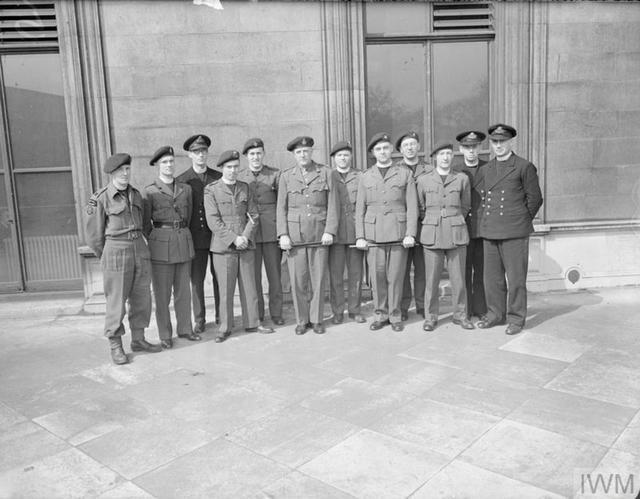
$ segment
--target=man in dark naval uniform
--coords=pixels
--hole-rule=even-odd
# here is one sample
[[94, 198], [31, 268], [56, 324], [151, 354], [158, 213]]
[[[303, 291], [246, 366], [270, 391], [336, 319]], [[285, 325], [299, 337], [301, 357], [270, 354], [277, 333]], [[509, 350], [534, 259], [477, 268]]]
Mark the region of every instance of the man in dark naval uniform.
[[478, 173], [474, 182], [481, 195], [481, 209], [478, 224], [478, 236], [484, 239], [484, 282], [488, 311], [486, 317], [478, 322], [479, 328], [489, 328], [507, 321], [506, 334], [512, 335], [520, 332], [525, 324], [527, 305], [526, 279], [528, 268], [529, 236], [534, 230], [532, 222], [543, 202], [537, 171], [533, 164], [512, 152], [512, 140], [517, 134], [515, 128], [504, 124], [496, 124], [489, 128], [488, 133], [492, 150], [495, 156]]
[[204, 281], [206, 276], [207, 264], [210, 263], [215, 303], [216, 322], [219, 323], [219, 304], [220, 300], [218, 283], [209, 249], [211, 241], [211, 231], [207, 225], [204, 207], [203, 194], [205, 186], [221, 177], [221, 173], [207, 166], [207, 160], [208, 150], [211, 144], [211, 139], [204, 134], [190, 136], [184, 143], [183, 148], [187, 151], [193, 166], [175, 178], [178, 182], [188, 184], [191, 188], [193, 203], [193, 209], [189, 225], [194, 243], [195, 255], [191, 263], [191, 270], [190, 274], [192, 295], [192, 304], [194, 319], [194, 334], [200, 334], [204, 331], [206, 323], [204, 293]]
[[485, 140], [486, 136], [482, 131], [465, 131], [456, 136], [460, 151], [463, 155], [458, 162], [454, 162], [453, 169], [466, 174], [469, 178], [471, 188], [471, 207], [466, 220], [470, 238], [467, 248], [466, 260], [465, 277], [467, 296], [467, 311], [469, 316], [476, 316], [482, 320], [487, 312], [483, 279], [483, 241], [477, 234], [478, 211], [481, 205], [480, 201], [481, 197], [479, 192], [473, 188], [475, 178], [479, 170], [487, 162], [479, 157], [480, 144]]

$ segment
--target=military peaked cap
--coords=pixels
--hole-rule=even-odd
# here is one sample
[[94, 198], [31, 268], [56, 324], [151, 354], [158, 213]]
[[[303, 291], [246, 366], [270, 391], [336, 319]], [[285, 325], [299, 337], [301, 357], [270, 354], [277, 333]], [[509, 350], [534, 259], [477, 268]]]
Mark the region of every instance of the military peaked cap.
[[512, 138], [517, 135], [516, 129], [508, 125], [502, 124], [496, 124], [488, 128], [489, 139], [498, 140], [507, 140]]
[[456, 140], [462, 145], [475, 145], [480, 143], [485, 140], [486, 136], [483, 132], [477, 131], [466, 131], [461, 133], [456, 136]]
[[201, 134], [190, 136], [184, 143], [183, 147], [185, 151], [191, 151], [201, 149], [208, 149], [211, 144], [211, 140], [208, 136]]

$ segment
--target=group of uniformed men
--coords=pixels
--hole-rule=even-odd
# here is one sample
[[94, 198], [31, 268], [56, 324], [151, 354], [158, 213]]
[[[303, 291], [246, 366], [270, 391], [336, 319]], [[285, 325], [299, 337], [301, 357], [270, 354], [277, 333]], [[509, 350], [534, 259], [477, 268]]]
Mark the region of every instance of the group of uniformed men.
[[[183, 143], [193, 166], [176, 178], [174, 149], [170, 146], [159, 147], [149, 162], [158, 168], [158, 178], [140, 192], [129, 184], [131, 156], [123, 153], [112, 155], [103, 166], [112, 181], [90, 197], [86, 210], [87, 242], [102, 262], [106, 303], [105, 336], [109, 339], [113, 363], [128, 363], [122, 342], [127, 301], [132, 351], [157, 352], [174, 346], [169, 304], [173, 293], [177, 336], [197, 342], [205, 329], [204, 282], [208, 263], [213, 277], [218, 343], [223, 341], [232, 333], [234, 291], [238, 282], [244, 329], [249, 332], [272, 333], [273, 329], [264, 325], [265, 309], [262, 286], [262, 265], [267, 274], [269, 315], [274, 326], [284, 324], [282, 311], [281, 256], [286, 252], [298, 335], [325, 332], [323, 317], [325, 274], [329, 271], [332, 323], [342, 324], [346, 305], [348, 317], [358, 323], [366, 322], [361, 310], [361, 287], [366, 253], [375, 314], [369, 329], [376, 331], [387, 325], [401, 332], [414, 294], [416, 313], [424, 317], [423, 330], [434, 331], [439, 317], [439, 282], [446, 261], [452, 290], [453, 323], [474, 330], [473, 315], [481, 329], [507, 323], [506, 334], [519, 334], [525, 322], [527, 305], [526, 286], [529, 235], [542, 198], [535, 166], [511, 151], [516, 129], [499, 123], [487, 129], [493, 157], [488, 163], [479, 158], [480, 145], [487, 136], [481, 131], [465, 131], [456, 137], [463, 158], [454, 166], [453, 144], [440, 144], [430, 153], [431, 163], [421, 160], [419, 135], [411, 130], [397, 138], [394, 146], [403, 156], [399, 162], [392, 159], [394, 145], [388, 133], [374, 134], [367, 146], [376, 163], [364, 172], [352, 166], [352, 145], [346, 141], [337, 142], [330, 152], [333, 169], [313, 161], [313, 138], [298, 136], [286, 145], [297, 165], [284, 171], [263, 164], [265, 145], [260, 138], [249, 139], [242, 149], [249, 166], [240, 170], [240, 151], [228, 149], [219, 156], [216, 170], [206, 164], [211, 141], [205, 134], [194, 135]], [[150, 283], [153, 282], [160, 346], [146, 341], [144, 335], [151, 313]], [[347, 301], [344, 295], [345, 264], [347, 271]]]

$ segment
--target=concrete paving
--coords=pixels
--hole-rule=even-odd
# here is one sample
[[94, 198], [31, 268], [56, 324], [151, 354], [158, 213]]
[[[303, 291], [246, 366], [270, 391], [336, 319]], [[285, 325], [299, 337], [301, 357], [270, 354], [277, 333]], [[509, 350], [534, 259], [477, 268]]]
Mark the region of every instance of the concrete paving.
[[[450, 323], [450, 307], [444, 298], [440, 325], [433, 334], [421, 331], [422, 320], [412, 313], [405, 332], [369, 331], [367, 324], [328, 325], [326, 335], [295, 336], [292, 307], [286, 309], [287, 324], [271, 335], [245, 334], [240, 326], [227, 342], [216, 345], [212, 323], [199, 344], [177, 339], [175, 349], [156, 354], [130, 354], [130, 365], [112, 366], [101, 330], [104, 316], [85, 313], [80, 295], [0, 297], [0, 498], [232, 498], [255, 497], [300, 498], [483, 498], [636, 497], [640, 491], [640, 287], [530, 295], [527, 330], [515, 337], [504, 335], [504, 326], [486, 330], [465, 331]], [[157, 331], [152, 323], [146, 338], [157, 341]]]

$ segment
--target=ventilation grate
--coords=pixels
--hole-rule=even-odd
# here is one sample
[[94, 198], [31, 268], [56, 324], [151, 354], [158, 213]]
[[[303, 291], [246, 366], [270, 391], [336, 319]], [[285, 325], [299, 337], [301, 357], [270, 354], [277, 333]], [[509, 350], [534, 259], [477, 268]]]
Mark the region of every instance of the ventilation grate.
[[58, 48], [58, 36], [54, 2], [33, 0], [0, 0], [0, 49]]
[[437, 3], [433, 5], [433, 30], [436, 32], [471, 31], [493, 31], [493, 20], [490, 3], [464, 3], [453, 2], [449, 3]]

